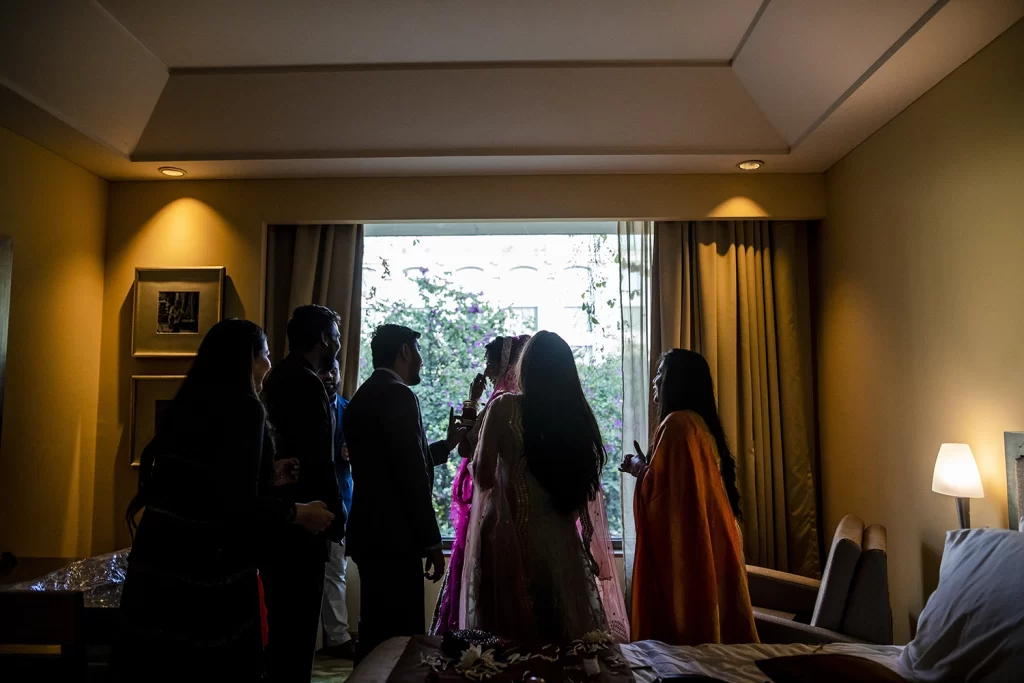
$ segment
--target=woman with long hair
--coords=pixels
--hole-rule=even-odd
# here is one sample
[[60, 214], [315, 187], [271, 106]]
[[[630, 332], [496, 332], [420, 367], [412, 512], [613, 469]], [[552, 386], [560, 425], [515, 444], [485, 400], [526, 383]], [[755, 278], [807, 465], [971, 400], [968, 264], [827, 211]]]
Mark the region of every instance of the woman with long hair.
[[[485, 345], [485, 370], [477, 376], [471, 386], [470, 397], [463, 405], [462, 420], [466, 422], [472, 421], [473, 426], [460, 443], [457, 450], [463, 459], [458, 468], [453, 484], [451, 507], [451, 517], [454, 527], [454, 535], [448, 567], [435, 608], [430, 631], [434, 636], [459, 628], [459, 608], [466, 542], [473, 492], [473, 486], [469, 465], [479, 439], [480, 429], [489, 406], [502, 395], [518, 391], [518, 379], [516, 368], [521, 353], [530, 336], [525, 334], [518, 336], [499, 336]], [[492, 383], [493, 389], [481, 413], [476, 414], [487, 381]]]
[[138, 492], [127, 509], [126, 520], [133, 538], [120, 605], [122, 635], [114, 654], [114, 668], [119, 680], [182, 680], [196, 673], [233, 680], [258, 680], [263, 676], [261, 603], [257, 566], [263, 538], [293, 523], [314, 531], [323, 531], [334, 517], [321, 503], [289, 504], [273, 495], [273, 485], [293, 482], [298, 475], [293, 461], [274, 463], [265, 410], [258, 396], [270, 364], [265, 332], [252, 322], [230, 318], [213, 326], [203, 340], [187, 376], [157, 425], [156, 433], [141, 457]]
[[584, 528], [593, 528], [588, 519], [588, 505], [597, 497], [606, 454], [598, 425], [582, 389], [571, 349], [558, 335], [542, 330], [530, 339], [523, 350], [518, 369], [520, 393], [506, 393], [495, 400], [486, 411], [479, 443], [471, 465], [474, 489], [460, 602], [460, 627], [482, 629], [506, 637], [554, 642], [574, 640], [594, 630], [607, 631], [608, 624], [595, 581], [595, 562], [588, 545], [577, 530], [577, 521], [584, 519]]
[[742, 518], [736, 480], [736, 462], [728, 446], [717, 408], [714, 387], [707, 361], [697, 352], [674, 348], [661, 356], [653, 384], [653, 398], [659, 409], [659, 423], [649, 459], [635, 442], [636, 453], [625, 456], [621, 469], [638, 477], [634, 500], [636, 540], [633, 574], [631, 623], [633, 640], [658, 640], [674, 645], [696, 645], [708, 643], [758, 643], [749, 595], [739, 525]]

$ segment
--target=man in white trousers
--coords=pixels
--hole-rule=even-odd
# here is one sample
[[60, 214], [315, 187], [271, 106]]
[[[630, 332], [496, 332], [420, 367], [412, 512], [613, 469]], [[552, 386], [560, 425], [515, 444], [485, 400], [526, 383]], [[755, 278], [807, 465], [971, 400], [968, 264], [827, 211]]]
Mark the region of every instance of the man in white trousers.
[[[330, 555], [325, 567], [325, 572], [322, 614], [322, 642], [324, 652], [333, 657], [343, 659], [354, 659], [355, 645], [349, 632], [346, 587], [347, 558], [345, 552], [345, 539], [337, 543], [330, 543]], [[325, 386], [329, 399], [333, 402], [335, 411], [335, 466], [343, 507], [347, 516], [351, 507], [353, 482], [342, 427], [342, 418], [348, 402], [340, 393], [341, 380], [338, 359], [334, 360], [333, 368], [319, 375]]]

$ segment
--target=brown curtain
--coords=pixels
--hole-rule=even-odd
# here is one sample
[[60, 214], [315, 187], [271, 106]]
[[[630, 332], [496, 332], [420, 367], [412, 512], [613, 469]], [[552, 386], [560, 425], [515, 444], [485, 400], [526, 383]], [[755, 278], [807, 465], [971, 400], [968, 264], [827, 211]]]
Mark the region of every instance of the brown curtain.
[[316, 304], [325, 306], [337, 312], [341, 318], [340, 328], [342, 343], [339, 361], [343, 381], [342, 392], [350, 398], [357, 387], [361, 312], [361, 279], [363, 248], [363, 225], [340, 224], [336, 225], [275, 225], [268, 228], [267, 273], [264, 322], [270, 339], [271, 359], [275, 363], [287, 354], [287, 323], [293, 310], [301, 305]]
[[812, 362], [807, 231], [813, 224], [797, 222], [716, 221], [712, 222], [662, 222], [655, 225], [651, 304], [652, 374], [660, 352], [677, 347], [700, 351], [708, 361], [715, 381], [720, 415], [729, 444], [736, 457], [747, 563], [813, 576], [819, 573], [819, 553]]

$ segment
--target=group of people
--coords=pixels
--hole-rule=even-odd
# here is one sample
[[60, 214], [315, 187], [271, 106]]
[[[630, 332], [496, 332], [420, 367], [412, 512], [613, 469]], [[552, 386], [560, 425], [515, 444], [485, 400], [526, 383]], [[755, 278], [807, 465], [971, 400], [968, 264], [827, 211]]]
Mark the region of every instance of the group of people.
[[[173, 680], [197, 671], [237, 680], [309, 681], [320, 619], [342, 604], [324, 642], [351, 651], [343, 604], [346, 555], [361, 569], [357, 660], [389, 638], [424, 633], [425, 579], [443, 582], [429, 631], [438, 634], [461, 628], [480, 629], [509, 638], [563, 642], [601, 631], [620, 641], [654, 639], [676, 644], [757, 642], [743, 561], [735, 467], [717, 412], [710, 370], [701, 355], [677, 349], [662, 355], [653, 384], [661, 421], [646, 456], [638, 443], [619, 468], [638, 478], [634, 502], [637, 540], [629, 618], [615, 569], [600, 483], [607, 453], [596, 419], [586, 399], [569, 345], [553, 332], [495, 339], [486, 345], [485, 370], [474, 380], [460, 416], [450, 409], [445, 439], [429, 444], [415, 393], [423, 363], [416, 331], [397, 325], [378, 326], [371, 341], [373, 372], [347, 403], [341, 396], [337, 357], [341, 345], [337, 314], [322, 306], [298, 307], [288, 325], [289, 354], [271, 371], [266, 335], [255, 323], [231, 318], [212, 327], [141, 460], [138, 491], [125, 516], [134, 536], [121, 599], [122, 636], [114, 653], [114, 669], [121, 680]], [[433, 472], [456, 448], [462, 457], [451, 496], [455, 535], [447, 568], [432, 498]], [[482, 410], [480, 404], [489, 382], [493, 389]]]

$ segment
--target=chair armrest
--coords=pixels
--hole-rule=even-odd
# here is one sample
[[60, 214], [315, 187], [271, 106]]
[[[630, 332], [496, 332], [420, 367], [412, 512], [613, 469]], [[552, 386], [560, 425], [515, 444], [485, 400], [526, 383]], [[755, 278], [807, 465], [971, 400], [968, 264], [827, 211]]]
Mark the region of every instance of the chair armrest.
[[858, 640], [836, 632], [790, 620], [755, 609], [754, 614], [758, 636], [762, 644], [807, 644], [811, 645], [835, 643], [864, 643], [865, 641]]
[[778, 611], [794, 613], [798, 615], [807, 615], [807, 622], [814, 609], [820, 586], [820, 581], [793, 574], [747, 565], [748, 585], [752, 606]]

